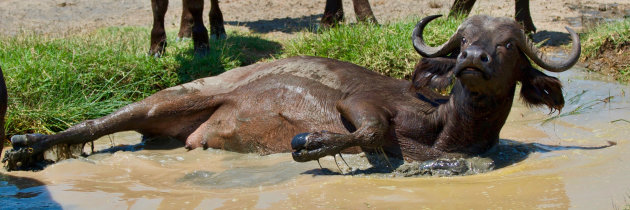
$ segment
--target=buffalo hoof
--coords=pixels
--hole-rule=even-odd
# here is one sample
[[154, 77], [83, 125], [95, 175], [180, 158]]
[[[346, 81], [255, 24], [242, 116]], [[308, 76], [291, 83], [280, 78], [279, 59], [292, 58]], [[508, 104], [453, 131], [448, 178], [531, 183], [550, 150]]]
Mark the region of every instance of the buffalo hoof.
[[48, 163], [45, 163], [43, 155], [44, 151], [49, 148], [47, 148], [41, 144], [42, 140], [45, 135], [39, 134], [29, 134], [25, 135], [17, 135], [12, 137], [11, 140], [13, 147], [12, 149], [6, 151], [3, 160], [2, 158], [2, 163], [5, 163], [5, 167], [8, 171], [15, 170], [41, 170]]
[[151, 45], [149, 52], [147, 54], [148, 56], [152, 56], [156, 58], [158, 58], [162, 56], [165, 52], [166, 46], [167, 46], [167, 42], [164, 40], [154, 45]]
[[203, 44], [201, 45], [195, 46], [194, 51], [195, 52], [195, 56], [200, 57], [204, 57], [209, 54], [209, 48], [207, 44]]
[[192, 39], [193, 38], [187, 37], [176, 37], [175, 42], [179, 43], [180, 42], [186, 42]]
[[292, 139], [291, 144], [293, 150], [298, 151], [305, 148], [307, 137], [310, 134], [308, 133], [301, 133], [297, 135]]
[[343, 148], [339, 146], [330, 144], [330, 140], [334, 134], [326, 131], [320, 131], [322, 132], [305, 133], [299, 134], [294, 137], [291, 143], [294, 151], [292, 154], [293, 159], [298, 162], [305, 162], [318, 159], [328, 155], [333, 155], [339, 153]]
[[220, 33], [222, 34], [211, 34], [210, 38], [214, 40], [223, 40], [227, 39], [227, 35], [224, 33]]

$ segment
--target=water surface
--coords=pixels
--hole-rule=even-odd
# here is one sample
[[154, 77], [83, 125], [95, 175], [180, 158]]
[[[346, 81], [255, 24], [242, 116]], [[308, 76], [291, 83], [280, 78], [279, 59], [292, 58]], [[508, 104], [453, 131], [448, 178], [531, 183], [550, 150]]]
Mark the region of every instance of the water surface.
[[[99, 209], [126, 208], [136, 209], [175, 208], [198, 209], [253, 208], [267, 209], [306, 208], [332, 208], [355, 209], [384, 208], [388, 209], [453, 208], [495, 209], [500, 208], [530, 209], [535, 208], [564, 209], [568, 208], [591, 209], [623, 207], [630, 193], [630, 152], [630, 123], [623, 120], [630, 120], [630, 100], [625, 95], [629, 88], [574, 68], [564, 73], [550, 73], [563, 81], [566, 104], [562, 114], [576, 113], [543, 123], [549, 111], [543, 108], [527, 109], [518, 99], [500, 135], [504, 150], [525, 148], [518, 160], [493, 171], [476, 175], [447, 177], [394, 177], [390, 174], [354, 175], [331, 175], [339, 171], [332, 157], [321, 159], [323, 171], [316, 162], [298, 163], [292, 161], [290, 154], [276, 154], [267, 156], [234, 153], [218, 150], [197, 150], [187, 151], [180, 145], [160, 145], [136, 151], [123, 150], [112, 153], [100, 153], [84, 158], [65, 160], [36, 172], [16, 171], [12, 172], [0, 171], [0, 198], [3, 210], [19, 207], [29, 207]], [[120, 144], [134, 145], [140, 142], [140, 135], [131, 131], [105, 137], [95, 142], [97, 150]], [[352, 167], [362, 167], [366, 165], [365, 157], [343, 155]], [[616, 146], [603, 149], [587, 150], [578, 148], [607, 145], [609, 141], [617, 142]], [[342, 171], [348, 168], [338, 158]]]

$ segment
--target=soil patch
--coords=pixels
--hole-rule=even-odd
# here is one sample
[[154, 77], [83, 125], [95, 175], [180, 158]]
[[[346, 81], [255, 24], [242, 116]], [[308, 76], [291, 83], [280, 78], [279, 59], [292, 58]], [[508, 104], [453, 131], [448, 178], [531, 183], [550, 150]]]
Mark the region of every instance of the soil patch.
[[627, 75], [628, 75], [630, 68], [630, 46], [630, 42], [625, 42], [615, 45], [610, 39], [606, 39], [600, 48], [595, 56], [588, 57], [586, 56], [582, 59], [584, 63], [586, 68], [606, 75], [611, 76], [618, 80], [626, 82], [628, 81]]

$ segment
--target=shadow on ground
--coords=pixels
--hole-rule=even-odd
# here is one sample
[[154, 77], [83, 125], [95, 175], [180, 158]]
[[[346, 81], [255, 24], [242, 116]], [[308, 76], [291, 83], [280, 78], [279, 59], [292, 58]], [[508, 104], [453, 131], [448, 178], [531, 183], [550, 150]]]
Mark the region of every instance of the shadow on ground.
[[541, 46], [560, 46], [568, 44], [572, 43], [571, 42], [570, 34], [563, 32], [549, 31], [543, 30], [545, 31], [540, 31], [532, 35], [533, 41], [537, 43], [543, 42]]
[[230, 33], [226, 39], [220, 40], [210, 40], [210, 48], [205, 55], [196, 55], [192, 47], [184, 52], [175, 55], [175, 59], [180, 63], [180, 67], [178, 73], [180, 83], [185, 83], [196, 79], [220, 74], [230, 69], [255, 63], [263, 59], [271, 58], [281, 53], [282, 49], [282, 45], [278, 42], [267, 40], [255, 35], [246, 35], [235, 33]]
[[226, 24], [236, 26], [243, 26], [247, 27], [252, 31], [258, 33], [266, 33], [280, 31], [278, 32], [291, 33], [299, 32], [304, 30], [311, 31], [315, 31], [316, 27], [319, 22], [319, 19], [324, 15], [319, 14], [317, 15], [304, 16], [297, 18], [278, 18], [271, 20], [260, 20], [247, 22], [227, 21]]
[[529, 157], [533, 153], [545, 153], [564, 150], [593, 150], [606, 148], [615, 145], [612, 141], [609, 145], [594, 147], [549, 145], [536, 143], [524, 143], [512, 140], [501, 139], [498, 144], [487, 152], [476, 157], [453, 159], [443, 159], [409, 163], [401, 160], [390, 157], [386, 161], [380, 154], [373, 157], [366, 155], [375, 166], [365, 169], [357, 169], [342, 173], [325, 168], [311, 169], [302, 173], [315, 176], [322, 175], [359, 175], [382, 174], [399, 177], [434, 176], [445, 176], [468, 175], [483, 173], [493, 170], [504, 168], [522, 161]]

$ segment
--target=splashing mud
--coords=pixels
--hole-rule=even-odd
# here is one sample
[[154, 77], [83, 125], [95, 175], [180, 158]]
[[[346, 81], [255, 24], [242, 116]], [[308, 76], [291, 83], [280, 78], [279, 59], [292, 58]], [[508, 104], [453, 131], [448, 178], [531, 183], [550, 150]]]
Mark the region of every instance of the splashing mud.
[[[205, 209], [224, 208], [335, 208], [352, 209], [375, 208], [496, 208], [507, 207], [520, 209], [541, 208], [570, 208], [596, 209], [622, 207], [630, 190], [630, 166], [627, 162], [630, 158], [630, 99], [624, 95], [630, 89], [614, 82], [602, 80], [578, 68], [556, 75], [563, 80], [567, 102], [563, 114], [580, 108], [578, 112], [557, 117], [546, 122], [548, 110], [527, 108], [517, 101], [501, 134], [500, 144], [487, 154], [471, 159], [453, 161], [462, 166], [462, 170], [425, 173], [428, 166], [438, 170], [440, 165], [454, 162], [404, 163], [391, 173], [371, 171], [365, 155], [346, 155], [321, 159], [322, 170], [317, 162], [295, 163], [289, 154], [277, 154], [265, 156], [235, 153], [218, 150], [197, 150], [187, 151], [177, 142], [161, 141], [139, 146], [141, 135], [131, 132], [120, 133], [105, 137], [95, 142], [96, 153], [86, 157], [64, 160], [35, 172], [24, 171], [0, 172], [0, 198], [4, 208], [151, 208], [201, 208]], [[618, 145], [605, 148], [596, 147], [608, 145], [610, 140]], [[454, 174], [474, 174], [465, 176], [441, 177]], [[584, 105], [598, 100], [603, 102], [590, 106]]]

